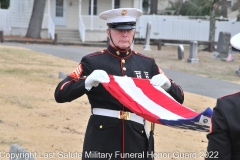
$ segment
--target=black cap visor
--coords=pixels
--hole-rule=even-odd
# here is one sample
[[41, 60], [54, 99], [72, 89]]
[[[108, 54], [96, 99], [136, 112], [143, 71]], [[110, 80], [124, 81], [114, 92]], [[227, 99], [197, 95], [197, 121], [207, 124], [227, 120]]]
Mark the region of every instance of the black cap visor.
[[137, 28], [136, 27], [136, 22], [120, 22], [118, 23], [107, 23], [108, 27], [113, 29], [122, 30], [129, 30]]

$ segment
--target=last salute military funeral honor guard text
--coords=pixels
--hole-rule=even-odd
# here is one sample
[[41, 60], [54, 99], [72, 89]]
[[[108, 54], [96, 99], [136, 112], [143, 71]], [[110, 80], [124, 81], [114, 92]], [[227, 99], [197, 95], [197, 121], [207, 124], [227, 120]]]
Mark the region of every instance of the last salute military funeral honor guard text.
[[[120, 160], [125, 159], [150, 159], [147, 157], [148, 145], [148, 133], [146, 133], [145, 120], [141, 117], [133, 113], [116, 99], [108, 92], [104, 88], [100, 83], [108, 83], [109, 79], [108, 75], [124, 76], [149, 79], [151, 84], [160, 86], [164, 89], [177, 101], [182, 104], [184, 99], [184, 97], [182, 89], [165, 75], [155, 62], [155, 60], [135, 51], [130, 48], [134, 38], [136, 23], [136, 19], [143, 14], [140, 10], [133, 8], [121, 8], [117, 9], [114, 9], [103, 12], [99, 15], [100, 18], [106, 20], [108, 27], [106, 31], [110, 41], [109, 47], [101, 51], [89, 54], [83, 57], [77, 68], [59, 83], [55, 91], [55, 100], [60, 103], [69, 102], [80, 97], [85, 94], [87, 95], [91, 105], [92, 113], [88, 122], [83, 147], [83, 159], [100, 159], [100, 157], [94, 156], [90, 157], [86, 157], [84, 153], [110, 153], [114, 156], [110, 159]], [[138, 153], [138, 157], [133, 158], [126, 156], [131, 153]], [[124, 118], [124, 114], [128, 114], [133, 117], [130, 121]]]

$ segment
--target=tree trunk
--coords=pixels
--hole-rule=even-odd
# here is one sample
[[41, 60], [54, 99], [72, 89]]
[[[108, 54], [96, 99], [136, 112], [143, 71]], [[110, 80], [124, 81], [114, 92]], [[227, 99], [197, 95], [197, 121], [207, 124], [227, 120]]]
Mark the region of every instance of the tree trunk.
[[228, 5], [227, 0], [222, 0], [221, 5], [221, 16], [224, 16], [222, 17], [227, 18], [227, 11]]
[[27, 32], [26, 37], [35, 38], [33, 39], [40, 38], [41, 38], [41, 31], [43, 18], [44, 14], [44, 10], [46, 2], [46, 0], [34, 0], [33, 8], [31, 18], [29, 24], [29, 26]]
[[176, 11], [176, 15], [179, 15], [183, 4], [183, 0], [179, 0], [179, 4], [177, 10]]
[[209, 41], [214, 42], [215, 36], [215, 10], [211, 10], [210, 17], [210, 30]]
[[215, 31], [215, 12], [219, 5], [218, 2], [220, 0], [214, 0], [212, 4], [211, 10], [210, 13], [210, 25], [209, 40], [209, 50], [211, 53], [214, 49]]
[[151, 0], [150, 7], [150, 14], [157, 14], [158, 4], [158, 0]]

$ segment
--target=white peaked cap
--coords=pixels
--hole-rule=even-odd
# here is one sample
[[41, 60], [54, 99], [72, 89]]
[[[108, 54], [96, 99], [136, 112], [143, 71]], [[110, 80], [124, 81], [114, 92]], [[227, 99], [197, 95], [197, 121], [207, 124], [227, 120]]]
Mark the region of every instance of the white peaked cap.
[[105, 11], [99, 14], [99, 18], [104, 19], [102, 20], [107, 20], [107, 23], [111, 23], [128, 22], [134, 22], [132, 21], [136, 22], [136, 19], [142, 15], [142, 11], [138, 9], [134, 8], [117, 8], [119, 9], [114, 9]]
[[230, 42], [233, 47], [239, 50], [240, 50], [240, 33], [239, 33], [235, 35], [231, 38]]

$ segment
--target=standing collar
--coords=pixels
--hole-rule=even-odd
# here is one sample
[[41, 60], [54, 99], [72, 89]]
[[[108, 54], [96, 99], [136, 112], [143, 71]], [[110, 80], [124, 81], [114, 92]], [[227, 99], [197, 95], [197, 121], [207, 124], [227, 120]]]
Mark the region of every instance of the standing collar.
[[124, 50], [120, 50], [110, 45], [109, 45], [107, 50], [112, 54], [118, 57], [126, 57], [130, 55], [131, 55], [131, 48]]

